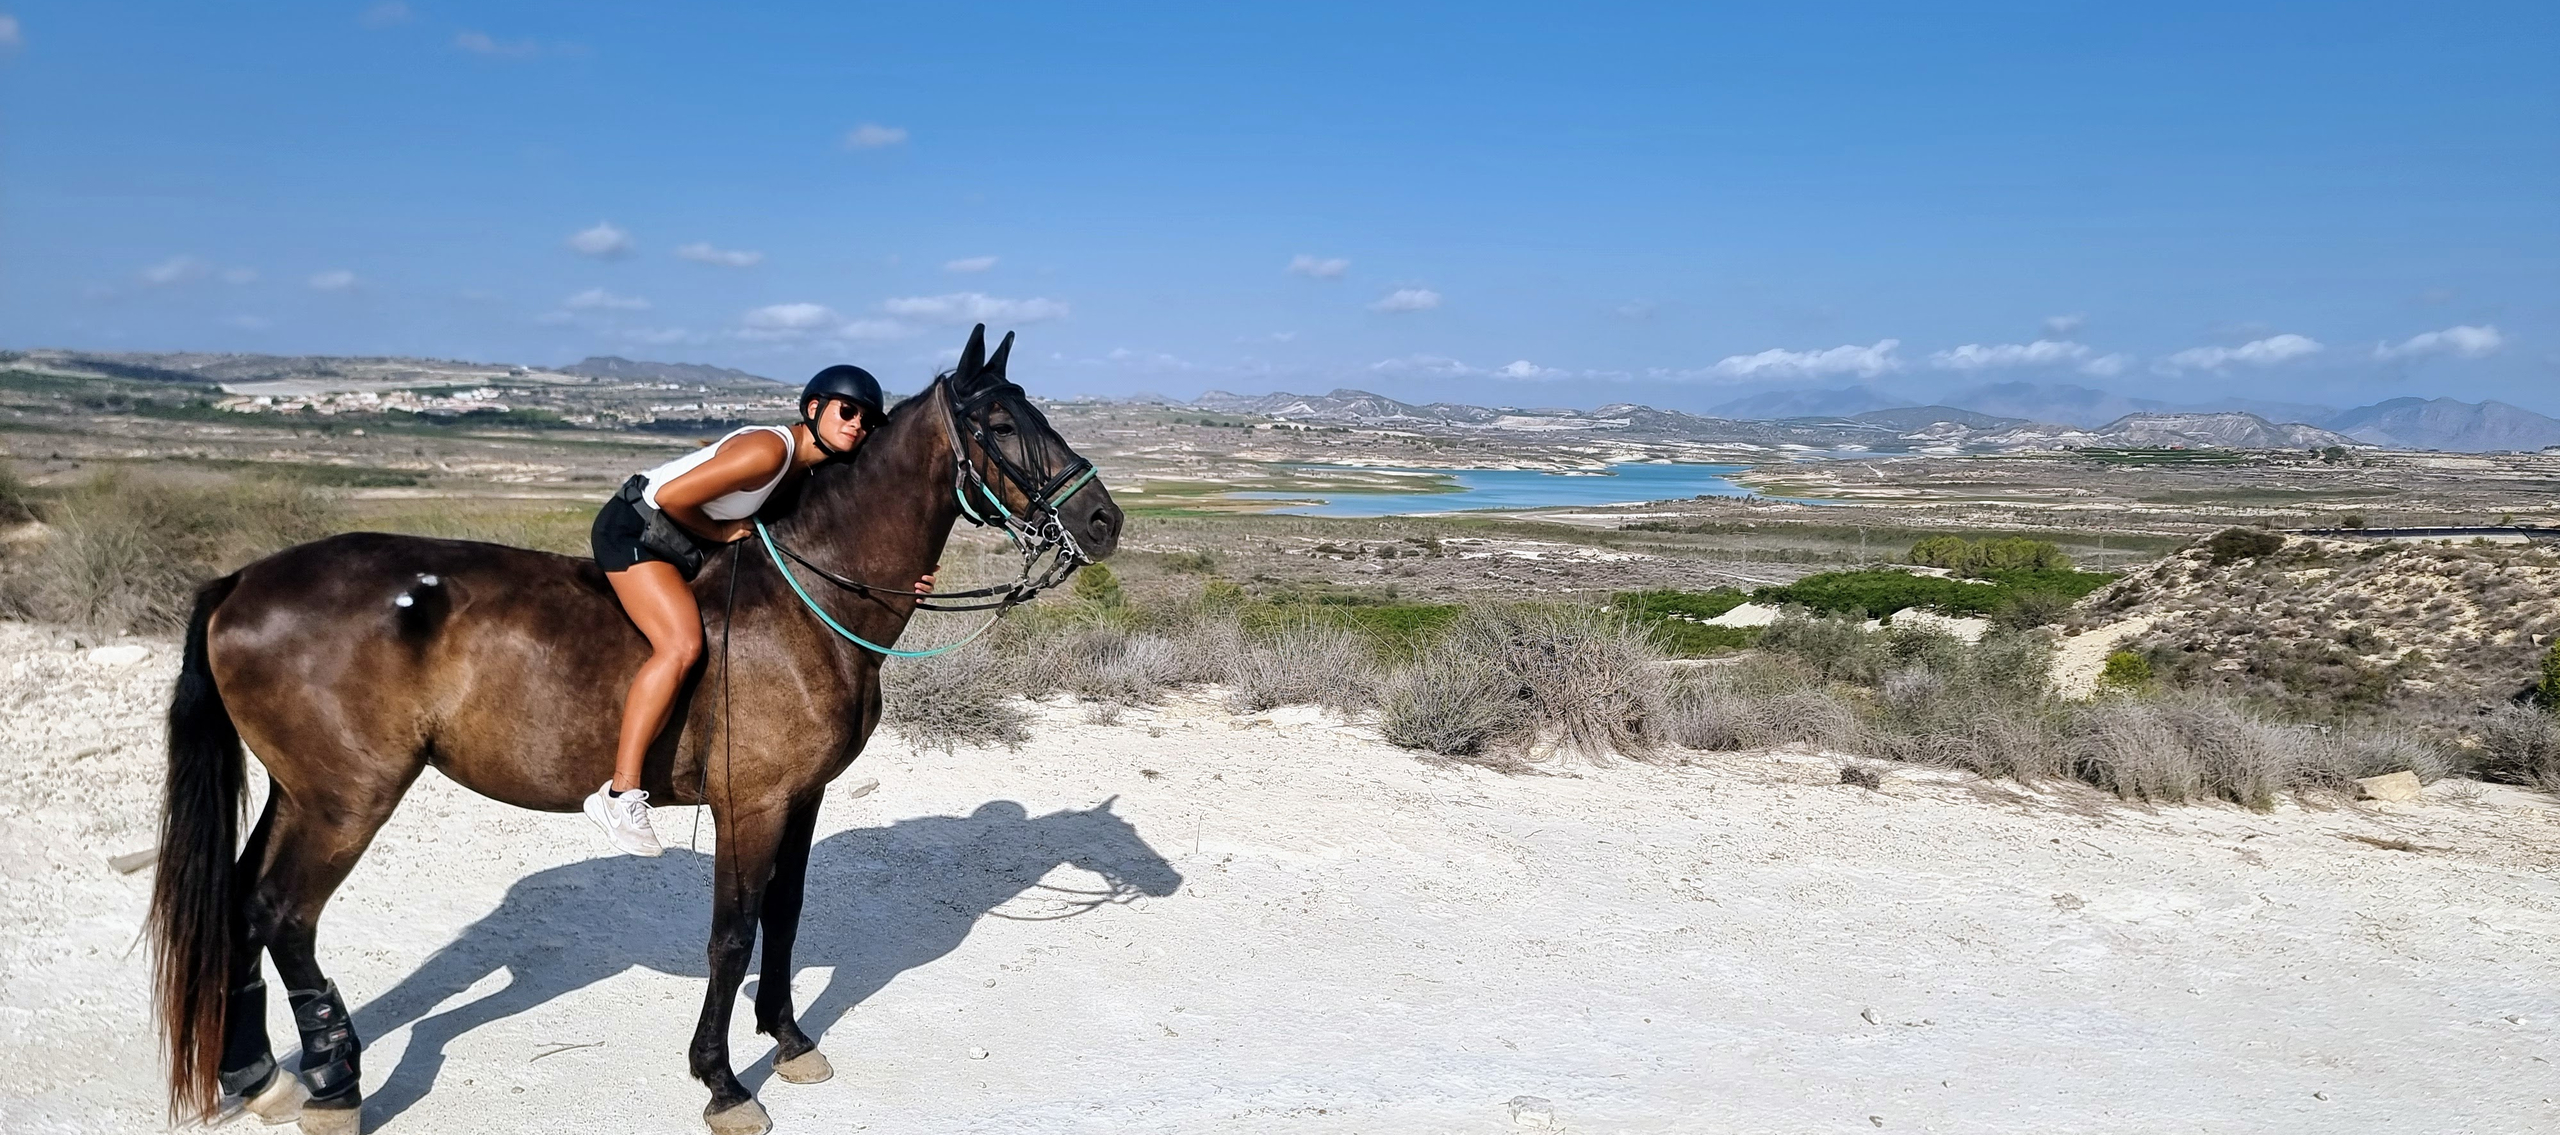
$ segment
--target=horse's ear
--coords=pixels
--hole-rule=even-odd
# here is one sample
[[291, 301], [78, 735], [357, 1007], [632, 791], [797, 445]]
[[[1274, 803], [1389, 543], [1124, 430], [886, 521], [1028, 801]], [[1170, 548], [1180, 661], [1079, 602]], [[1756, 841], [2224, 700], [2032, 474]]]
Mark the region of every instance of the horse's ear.
[[985, 365], [985, 369], [1001, 380], [1005, 377], [1007, 359], [1016, 334], [1009, 330]]
[[963, 391], [971, 386], [984, 365], [985, 353], [984, 335], [986, 326], [979, 324], [974, 327], [954, 372], [954, 384]]
[[1097, 805], [1094, 811], [1106, 813], [1110, 812], [1113, 806], [1118, 798], [1118, 794], [1114, 794]]

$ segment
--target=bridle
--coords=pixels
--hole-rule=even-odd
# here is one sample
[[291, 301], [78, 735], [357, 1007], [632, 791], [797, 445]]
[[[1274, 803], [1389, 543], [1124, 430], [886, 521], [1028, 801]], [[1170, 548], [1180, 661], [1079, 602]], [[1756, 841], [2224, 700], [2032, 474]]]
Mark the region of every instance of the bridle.
[[[936, 379], [934, 400], [954, 460], [955, 496], [961, 515], [974, 525], [999, 527], [1024, 558], [1018, 579], [1009, 584], [919, 598], [912, 588], [888, 588], [851, 579], [810, 562], [798, 552], [781, 544], [759, 517], [755, 530], [787, 584], [808, 608], [836, 634], [867, 649], [892, 657], [920, 658], [956, 650], [989, 630], [1006, 611], [1066, 582], [1081, 567], [1093, 561], [1063, 524], [1058, 508], [1099, 473], [1089, 460], [1066, 449], [1072, 460], [1044, 477], [1020, 466], [997, 444], [989, 422], [992, 408], [1003, 403], [1019, 424], [1046, 425], [1020, 386], [1001, 380], [962, 398], [946, 374]], [[790, 562], [843, 589], [912, 600], [915, 610], [949, 612], [993, 611], [987, 622], [955, 642], [921, 651], [900, 650], [870, 642], [839, 624], [817, 604], [790, 570]], [[1029, 515], [1017, 515], [973, 461], [964, 437], [986, 456], [997, 476], [1023, 495]], [[1038, 440], [1055, 437], [1050, 431], [1029, 432], [1016, 425], [1017, 437]], [[971, 504], [972, 490], [993, 509], [993, 519]], [[964, 603], [936, 602], [954, 600], [983, 600]]]

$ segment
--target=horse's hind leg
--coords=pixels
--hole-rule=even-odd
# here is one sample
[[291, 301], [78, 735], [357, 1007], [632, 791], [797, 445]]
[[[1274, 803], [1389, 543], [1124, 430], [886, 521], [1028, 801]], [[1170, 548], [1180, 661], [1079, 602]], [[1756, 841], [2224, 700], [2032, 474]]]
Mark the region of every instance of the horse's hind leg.
[[320, 911], [357, 862], [407, 786], [406, 780], [374, 800], [331, 799], [326, 805], [303, 806], [294, 794], [278, 789], [283, 804], [275, 812], [268, 865], [248, 906], [249, 933], [272, 954], [302, 1041], [300, 1080], [311, 1096], [299, 1115], [305, 1135], [353, 1135], [361, 1129], [360, 1046], [343, 1000], [316, 963], [316, 927]]
[[[273, 1055], [266, 1027], [267, 990], [262, 977], [262, 951], [244, 910], [234, 909], [231, 931], [234, 945], [225, 1016], [225, 1041], [218, 1077], [223, 1094], [269, 1125], [295, 1119], [307, 1094], [297, 1077], [279, 1067]], [[233, 895], [251, 895], [265, 865], [267, 848], [277, 809], [277, 796], [271, 792], [259, 819], [246, 840], [234, 868]]]
[[775, 1073], [786, 1082], [804, 1084], [821, 1082], [832, 1077], [831, 1065], [797, 1023], [792, 1000], [792, 954], [802, 913], [806, 871], [820, 800], [815, 798], [794, 808], [786, 820], [772, 878], [762, 903], [763, 967], [755, 1003], [758, 1030], [776, 1040]]

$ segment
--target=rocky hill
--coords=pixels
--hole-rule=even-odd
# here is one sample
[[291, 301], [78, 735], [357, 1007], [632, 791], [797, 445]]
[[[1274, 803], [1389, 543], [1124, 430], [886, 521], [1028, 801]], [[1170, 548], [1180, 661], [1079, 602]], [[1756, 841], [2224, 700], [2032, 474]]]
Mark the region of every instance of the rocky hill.
[[2364, 443], [2398, 448], [2461, 451], [2535, 450], [2560, 444], [2560, 420], [2498, 401], [2468, 403], [2445, 397], [2426, 399], [2403, 397], [2346, 411], [2324, 423], [2330, 428]]
[[2148, 619], [2149, 631], [2132, 642], [2169, 683], [2244, 694], [2316, 713], [2342, 706], [2349, 711], [2456, 725], [2488, 708], [2507, 703], [2535, 681], [2541, 656], [2560, 627], [2560, 553], [2534, 546], [2453, 545], [2292, 537], [2268, 554], [2217, 558], [2203, 546], [2180, 552], [2089, 597], [2081, 617], [2097, 621]]

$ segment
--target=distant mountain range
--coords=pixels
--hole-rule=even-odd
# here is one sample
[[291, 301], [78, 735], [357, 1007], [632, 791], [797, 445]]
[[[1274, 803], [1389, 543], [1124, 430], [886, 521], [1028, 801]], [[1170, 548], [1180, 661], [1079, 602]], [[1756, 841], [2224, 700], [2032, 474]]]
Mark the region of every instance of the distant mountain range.
[[739, 370], [699, 364], [640, 361], [614, 356], [591, 356], [575, 364], [557, 368], [558, 373], [624, 381], [658, 381], [711, 385], [742, 381], [781, 382]]
[[1454, 403], [1411, 404], [1362, 390], [1340, 389], [1324, 395], [1205, 393], [1191, 404], [1201, 409], [1316, 423], [1453, 432], [1496, 431], [1524, 434], [1604, 433], [1630, 440], [1887, 449], [1943, 448], [2004, 450], [2072, 446], [2307, 448], [2357, 444], [2356, 440], [2312, 425], [2273, 422], [2251, 413], [2148, 412], [2127, 414], [2095, 426], [2047, 423], [1950, 406], [1900, 407], [1847, 414], [1760, 419], [1689, 414], [1619, 403], [1590, 410], [1474, 406]]
[[[2073, 385], [2018, 382], [1967, 387], [1929, 405], [1912, 405], [1867, 386], [1765, 393], [1727, 402], [1702, 415], [1624, 403], [1589, 410], [1500, 408], [1448, 402], [1412, 404], [1362, 390], [1339, 389], [1325, 395], [1204, 393], [1189, 404], [1200, 409], [1312, 422], [1426, 430], [1494, 430], [1518, 433], [1599, 432], [1647, 440], [1813, 447], [2005, 449], [2124, 445], [2301, 448], [2354, 445], [2470, 452], [2535, 450], [2560, 445], [2560, 420], [2503, 402], [2403, 397], [2341, 411], [2322, 406], [2228, 398], [2201, 405], [2177, 405]], [[344, 382], [351, 389], [479, 382], [652, 381], [725, 388], [772, 385], [777, 381], [732, 368], [598, 356], [556, 370], [423, 358], [34, 350], [0, 352], [0, 364], [26, 369], [147, 381], [212, 385], [290, 380], [317, 389]]]
[[1771, 392], [1718, 405], [1712, 413], [1730, 417], [1869, 416], [1880, 400], [1915, 429], [1921, 423], [1914, 415], [1945, 412], [1958, 407], [1981, 415], [2102, 430], [2130, 415], [2248, 414], [2272, 423], [2301, 424], [2340, 434], [2356, 443], [2395, 448], [2471, 452], [2538, 449], [2560, 444], [2560, 420], [2502, 402], [2467, 403], [2449, 398], [2425, 399], [2405, 397], [2343, 411], [2324, 405], [2227, 398], [2192, 405], [2129, 397], [2077, 385], [2015, 382], [1979, 386], [1952, 392], [1930, 407], [1911, 407], [1863, 385], [1827, 390]]

